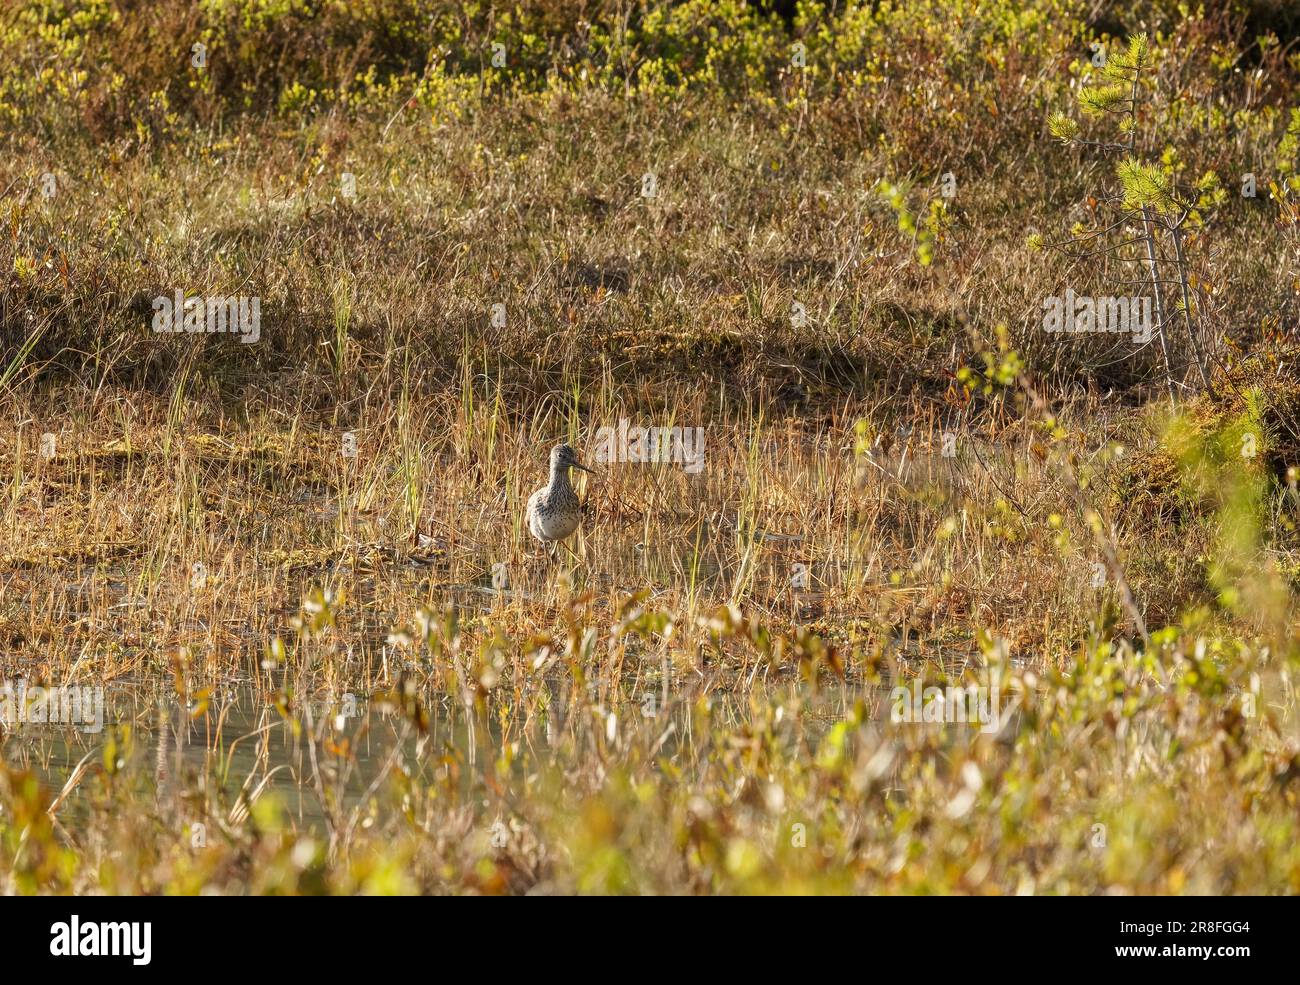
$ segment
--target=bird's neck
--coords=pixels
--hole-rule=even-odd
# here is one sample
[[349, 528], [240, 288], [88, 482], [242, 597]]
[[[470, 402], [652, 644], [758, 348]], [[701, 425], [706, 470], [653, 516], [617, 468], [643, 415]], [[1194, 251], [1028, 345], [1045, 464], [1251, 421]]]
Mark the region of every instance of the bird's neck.
[[569, 479], [568, 468], [556, 466], [551, 468], [548, 487], [551, 492], [571, 490], [571, 484]]

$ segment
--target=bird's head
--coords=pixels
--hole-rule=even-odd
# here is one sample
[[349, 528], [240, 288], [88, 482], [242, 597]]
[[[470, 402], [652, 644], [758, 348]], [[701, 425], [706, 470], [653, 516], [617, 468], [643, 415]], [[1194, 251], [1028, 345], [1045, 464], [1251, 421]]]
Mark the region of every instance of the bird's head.
[[590, 469], [580, 463], [575, 452], [571, 446], [566, 443], [558, 445], [551, 450], [550, 463], [552, 470], [564, 470], [570, 468], [575, 468], [591, 473]]

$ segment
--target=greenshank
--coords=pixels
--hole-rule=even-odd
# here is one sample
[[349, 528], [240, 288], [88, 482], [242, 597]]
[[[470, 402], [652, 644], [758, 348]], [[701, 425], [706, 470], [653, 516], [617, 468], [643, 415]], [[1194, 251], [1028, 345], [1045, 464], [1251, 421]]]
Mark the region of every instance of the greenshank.
[[581, 504], [569, 478], [569, 468], [575, 468], [591, 473], [590, 469], [580, 464], [572, 447], [567, 444], [560, 444], [551, 450], [549, 483], [533, 493], [527, 502], [526, 519], [530, 533], [549, 548], [571, 536], [579, 526], [581, 515]]

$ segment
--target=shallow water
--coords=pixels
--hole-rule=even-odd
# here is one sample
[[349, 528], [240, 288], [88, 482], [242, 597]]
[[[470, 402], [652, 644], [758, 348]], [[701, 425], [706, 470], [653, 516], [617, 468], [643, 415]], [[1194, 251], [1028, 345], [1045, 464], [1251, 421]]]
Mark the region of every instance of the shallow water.
[[[335, 701], [317, 700], [298, 704], [298, 728], [276, 708], [273, 697], [242, 682], [219, 689], [205, 712], [194, 717], [173, 698], [141, 685], [116, 684], [105, 690], [103, 728], [28, 723], [8, 730], [2, 753], [10, 768], [32, 769], [55, 799], [83, 761], [90, 766], [57, 812], [59, 821], [74, 836], [88, 816], [95, 784], [103, 781], [106, 748], [119, 748], [125, 782], [136, 784], [140, 797], [155, 799], [161, 813], [179, 789], [220, 789], [222, 804], [237, 805], [241, 788], [257, 795], [276, 794], [297, 827], [323, 835], [329, 824], [322, 794], [330, 801], [335, 818], [350, 815], [382, 791], [394, 768], [428, 776], [450, 757], [464, 766], [458, 772], [461, 794], [469, 794], [475, 779], [494, 767], [502, 735], [496, 714], [486, 715], [486, 735], [470, 726], [466, 712], [445, 700], [428, 705], [427, 732], [422, 735], [384, 701], [345, 694]], [[595, 685], [583, 700], [573, 702], [568, 683], [557, 679], [541, 683], [547, 699], [546, 720], [520, 734], [530, 754], [515, 761], [515, 771], [552, 759], [562, 764], [561, 749], [571, 752], [580, 732], [591, 733], [594, 714], [614, 731], [643, 730], [642, 741], [658, 739], [660, 755], [673, 759], [682, 743], [692, 741], [692, 710], [680, 702], [647, 716], [646, 696], [621, 696], [614, 704], [598, 702]], [[891, 706], [889, 688], [838, 686], [799, 696], [796, 729], [812, 747], [862, 699], [881, 729], [905, 727], [888, 724]], [[741, 729], [750, 717], [746, 698], [715, 691], [709, 698], [711, 719], [726, 729]], [[918, 724], [922, 728], [947, 728], [953, 742], [972, 741], [980, 727]], [[307, 735], [313, 729], [319, 740], [313, 749]], [[336, 754], [345, 741], [349, 756]]]

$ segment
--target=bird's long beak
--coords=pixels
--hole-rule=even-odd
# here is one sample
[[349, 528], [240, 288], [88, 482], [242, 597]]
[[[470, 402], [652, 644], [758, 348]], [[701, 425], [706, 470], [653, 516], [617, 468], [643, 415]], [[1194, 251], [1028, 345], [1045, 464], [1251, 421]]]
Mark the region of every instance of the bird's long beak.
[[572, 464], [572, 467], [579, 469], [590, 474], [595, 474], [592, 469], [589, 468], [574, 461]]

